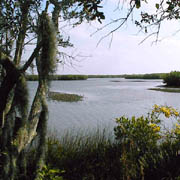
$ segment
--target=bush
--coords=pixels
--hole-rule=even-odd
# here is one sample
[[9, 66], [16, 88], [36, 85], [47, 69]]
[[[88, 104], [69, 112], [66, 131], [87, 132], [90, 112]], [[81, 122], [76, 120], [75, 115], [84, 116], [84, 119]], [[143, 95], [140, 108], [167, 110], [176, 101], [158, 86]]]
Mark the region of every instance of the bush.
[[46, 165], [42, 168], [43, 169], [38, 172], [38, 176], [37, 180], [63, 180], [62, 176], [60, 175], [65, 172], [58, 169], [51, 169], [48, 165], [47, 167]]
[[157, 143], [160, 138], [160, 127], [157, 122], [155, 122], [151, 123], [150, 119], [142, 117], [137, 118], [133, 117], [130, 119], [123, 117], [116, 119], [116, 121], [118, 125], [114, 128], [116, 138], [119, 142], [119, 146], [120, 145], [122, 149], [122, 153], [120, 159], [122, 165], [123, 175], [123, 179], [143, 179], [145, 174], [144, 170], [148, 168], [152, 168], [150, 167], [153, 161], [153, 166], [155, 166], [157, 162], [156, 161], [160, 159], [156, 157], [159, 150]]
[[180, 87], [180, 72], [178, 71], [173, 71], [168, 74], [164, 75], [163, 80], [163, 81], [167, 86], [171, 86]]
[[[137, 118], [133, 117], [130, 119], [124, 117], [118, 118], [116, 120], [117, 125], [114, 129], [115, 134], [116, 138], [119, 143], [119, 147], [123, 150], [120, 158], [122, 170], [123, 179], [147, 179], [154, 176], [155, 179], [160, 179], [170, 175], [170, 179], [177, 174], [172, 173], [172, 158], [176, 163], [178, 158], [177, 153], [179, 148], [180, 132], [180, 127], [179, 122], [174, 129], [170, 132], [164, 129], [163, 128], [162, 121], [159, 119], [160, 115], [164, 115], [167, 118], [179, 118], [179, 113], [173, 108], [165, 106], [159, 106], [155, 105], [153, 110], [151, 114], [146, 117], [141, 117]], [[170, 172], [169, 164], [171, 164], [171, 170]], [[164, 168], [167, 171], [163, 171]]]

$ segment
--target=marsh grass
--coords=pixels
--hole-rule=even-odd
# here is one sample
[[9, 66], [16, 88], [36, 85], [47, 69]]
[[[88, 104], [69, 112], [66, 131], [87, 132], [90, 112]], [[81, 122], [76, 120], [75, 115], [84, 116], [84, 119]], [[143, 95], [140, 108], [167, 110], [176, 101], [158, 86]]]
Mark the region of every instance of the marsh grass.
[[113, 134], [107, 129], [99, 130], [101, 129], [97, 129], [93, 131], [80, 131], [74, 132], [68, 131], [61, 137], [57, 136], [57, 134], [52, 134], [48, 137], [47, 142], [48, 147], [46, 163], [51, 165], [64, 171], [63, 177], [68, 180], [91, 179], [99, 179], [97, 180], [105, 179], [109, 177], [111, 179], [115, 179], [119, 178], [119, 174], [120, 172], [118, 162], [119, 164], [119, 157], [120, 150], [115, 142]]
[[51, 100], [57, 101], [70, 102], [74, 102], [81, 101], [83, 100], [83, 96], [75, 94], [71, 94], [56, 92], [49, 92], [48, 94], [48, 98]]

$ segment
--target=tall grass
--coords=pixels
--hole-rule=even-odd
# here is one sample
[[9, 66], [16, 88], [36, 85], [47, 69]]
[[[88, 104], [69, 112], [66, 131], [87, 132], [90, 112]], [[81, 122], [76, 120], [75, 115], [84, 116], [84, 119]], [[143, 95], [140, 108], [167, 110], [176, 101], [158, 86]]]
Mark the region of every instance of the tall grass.
[[47, 142], [48, 146], [47, 156], [46, 162], [57, 168], [59, 168], [65, 171], [63, 175], [64, 178], [69, 180], [90, 179], [105, 179], [108, 177], [112, 179], [116, 179], [119, 175], [119, 165], [115, 166], [118, 162], [119, 151], [116, 143], [115, 143], [113, 135], [106, 129], [101, 130], [97, 129], [93, 132], [78, 131], [77, 133], [68, 132], [62, 137], [57, 137], [57, 134], [51, 134], [48, 138]]

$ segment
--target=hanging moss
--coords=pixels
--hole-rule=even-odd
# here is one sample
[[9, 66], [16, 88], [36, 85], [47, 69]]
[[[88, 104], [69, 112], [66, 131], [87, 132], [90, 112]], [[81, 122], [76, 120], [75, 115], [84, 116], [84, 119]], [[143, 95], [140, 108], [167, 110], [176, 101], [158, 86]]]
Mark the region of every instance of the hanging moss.
[[16, 105], [17, 110], [19, 114], [23, 120], [24, 122], [27, 116], [28, 110], [28, 92], [27, 83], [24, 75], [21, 75], [16, 85], [15, 90], [14, 101]]
[[56, 69], [56, 55], [57, 51], [56, 44], [57, 46], [56, 39], [56, 30], [52, 21], [47, 14], [47, 13], [43, 12], [41, 18], [41, 23], [40, 30], [42, 33], [42, 39], [43, 43], [42, 48], [40, 59], [42, 75], [42, 79], [50, 79], [48, 78], [50, 74], [54, 73], [54, 72]]

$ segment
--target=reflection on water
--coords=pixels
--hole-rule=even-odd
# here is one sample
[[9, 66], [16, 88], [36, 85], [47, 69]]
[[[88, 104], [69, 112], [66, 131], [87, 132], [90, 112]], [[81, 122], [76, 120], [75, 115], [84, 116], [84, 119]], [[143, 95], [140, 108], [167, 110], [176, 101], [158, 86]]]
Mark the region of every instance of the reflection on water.
[[[90, 79], [83, 81], [52, 81], [50, 91], [56, 91], [70, 93], [74, 93], [79, 94], [84, 96], [84, 100], [79, 102], [75, 102], [71, 103], [67, 102], [56, 102], [50, 101], [48, 102], [49, 108], [49, 126], [56, 129], [60, 131], [65, 130], [71, 128], [82, 128], [80, 129], [89, 128], [93, 128], [99, 126], [109, 126], [113, 128], [114, 124], [114, 119], [124, 115], [129, 117], [134, 115], [137, 116], [146, 115], [152, 108], [153, 104], [163, 105], [167, 105], [175, 107], [180, 109], [180, 93], [168, 93], [164, 92], [152, 91], [148, 90], [148, 88], [152, 88], [159, 85], [163, 85], [161, 80], [146, 80], [140, 82], [136, 80], [127, 80], [119, 78], [105, 78], [101, 79], [97, 78], [95, 79]], [[35, 88], [37, 87], [37, 82], [28, 82], [31, 98], [35, 92]]]

